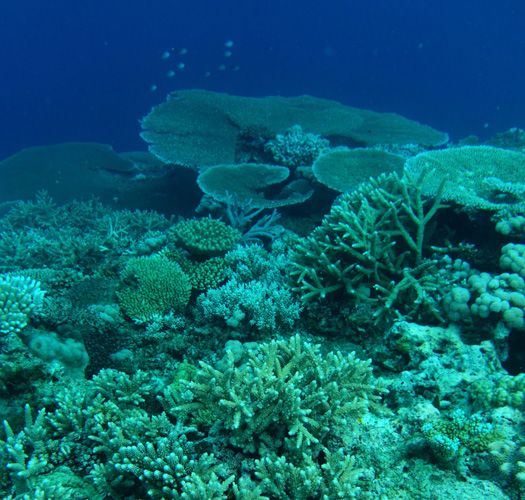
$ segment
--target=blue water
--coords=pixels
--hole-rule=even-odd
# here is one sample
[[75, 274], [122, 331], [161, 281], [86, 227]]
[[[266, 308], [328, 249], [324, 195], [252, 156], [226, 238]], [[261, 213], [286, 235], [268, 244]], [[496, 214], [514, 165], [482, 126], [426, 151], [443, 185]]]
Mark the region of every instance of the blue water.
[[[525, 2], [516, 0], [360, 0], [321, 0], [196, 0], [189, 2], [169, 0], [131, 1], [117, 0], [65, 1], [15, 0], [2, 2], [0, 33], [1, 90], [0, 159], [23, 147], [67, 141], [94, 141], [110, 143], [119, 151], [146, 148], [139, 137], [139, 120], [172, 89], [197, 87], [251, 96], [312, 94], [379, 111], [393, 111], [449, 132], [454, 140], [469, 134], [485, 137], [513, 126], [525, 127], [525, 38], [523, 34]], [[160, 55], [169, 50], [172, 56], [165, 60]], [[223, 44], [230, 40], [234, 43], [230, 49]], [[166, 76], [175, 67], [175, 77]], [[182, 63], [186, 66], [180, 70], [175, 65]], [[233, 53], [225, 58], [225, 49]], [[188, 54], [178, 54], [183, 47]]]

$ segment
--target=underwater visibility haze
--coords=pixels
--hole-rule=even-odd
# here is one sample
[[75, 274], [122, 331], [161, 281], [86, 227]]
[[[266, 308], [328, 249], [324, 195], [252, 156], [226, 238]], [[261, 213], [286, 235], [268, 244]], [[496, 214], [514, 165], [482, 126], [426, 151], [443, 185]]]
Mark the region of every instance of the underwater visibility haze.
[[22, 0], [3, 4], [0, 19], [1, 106], [0, 145], [0, 467], [0, 497], [13, 500], [56, 499], [330, 500], [335, 499], [521, 499], [525, 494], [525, 44], [523, 35], [524, 3], [515, 0], [283, 1], [224, 0], [79, 2]]

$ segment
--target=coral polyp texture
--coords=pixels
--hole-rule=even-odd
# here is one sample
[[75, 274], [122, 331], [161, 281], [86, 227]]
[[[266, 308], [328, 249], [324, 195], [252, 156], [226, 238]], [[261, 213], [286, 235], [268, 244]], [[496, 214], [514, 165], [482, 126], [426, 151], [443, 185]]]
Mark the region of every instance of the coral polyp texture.
[[189, 301], [191, 286], [189, 279], [178, 264], [158, 255], [153, 255], [146, 257], [131, 258], [122, 272], [122, 287], [118, 293], [119, 303], [126, 315], [137, 321], [145, 321], [152, 318], [156, 315], [161, 315], [169, 311], [181, 312]]
[[236, 243], [241, 237], [239, 231], [219, 220], [208, 218], [199, 218], [179, 222], [173, 228], [173, 233], [180, 245], [194, 255], [199, 256], [214, 256], [223, 254], [232, 249]]
[[[283, 135], [292, 127], [299, 125], [303, 130], [329, 140], [333, 138], [341, 145], [354, 147], [381, 144], [418, 144], [429, 147], [442, 145], [448, 142], [448, 134], [393, 113], [379, 113], [343, 105], [335, 101], [308, 96], [290, 97], [273, 96], [261, 98], [242, 97], [203, 90], [180, 90], [169, 95], [166, 101], [154, 107], [142, 120], [142, 138], [148, 143], [150, 151], [164, 162], [195, 168], [212, 165], [236, 163], [246, 150], [246, 143], [251, 144], [260, 140], [261, 135], [273, 141], [278, 134]], [[262, 141], [261, 154], [267, 141]]]
[[[233, 199], [238, 203], [248, 203], [254, 208], [275, 208], [305, 202], [314, 192], [305, 180], [297, 179], [288, 183], [284, 187], [280, 186], [288, 177], [290, 173], [287, 167], [276, 165], [271, 165], [259, 163], [240, 163], [236, 164], [215, 165], [204, 170], [199, 176], [197, 181], [202, 191], [218, 201], [228, 203]], [[270, 190], [278, 186], [277, 192], [270, 196], [265, 195], [265, 190]]]
[[318, 181], [332, 189], [342, 192], [349, 191], [357, 187], [360, 183], [383, 173], [394, 172], [401, 173], [405, 162], [401, 156], [375, 149], [357, 148], [352, 149], [344, 148], [335, 148], [324, 152], [318, 156], [313, 165], [313, 174]]

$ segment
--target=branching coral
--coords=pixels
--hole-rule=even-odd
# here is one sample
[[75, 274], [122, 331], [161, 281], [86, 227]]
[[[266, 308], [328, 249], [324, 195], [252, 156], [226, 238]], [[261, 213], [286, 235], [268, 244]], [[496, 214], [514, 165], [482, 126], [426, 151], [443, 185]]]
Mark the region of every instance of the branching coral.
[[354, 354], [346, 356], [338, 352], [321, 356], [318, 347], [302, 340], [298, 335], [287, 341], [276, 341], [264, 344], [252, 351], [247, 351], [239, 362], [230, 351], [221, 365], [215, 366], [203, 363], [190, 379], [181, 379], [165, 393], [166, 409], [178, 415], [185, 414], [188, 422], [210, 432], [235, 447], [250, 453], [257, 452], [261, 454], [268, 448], [280, 453], [301, 454], [307, 452], [316, 456], [329, 445], [330, 441], [350, 429], [365, 412], [370, 404], [377, 403], [380, 392], [373, 378], [370, 363], [356, 359]]
[[225, 260], [227, 268], [225, 273], [227, 280], [223, 285], [209, 290], [197, 298], [197, 306], [202, 319], [207, 323], [219, 320], [220, 324], [240, 330], [246, 329], [250, 332], [266, 333], [290, 330], [299, 318], [301, 307], [289, 288], [285, 277], [289, 268], [289, 256], [285, 249], [276, 244], [270, 253], [262, 247], [254, 244], [238, 247], [227, 254]]
[[401, 314], [414, 318], [428, 316], [440, 319], [436, 296], [440, 285], [434, 277], [436, 262], [427, 258], [426, 244], [431, 232], [431, 220], [441, 207], [440, 198], [441, 187], [435, 198], [429, 200], [422, 195], [422, 185], [428, 173], [424, 172], [417, 177], [405, 176], [401, 178], [397, 174], [383, 175], [376, 180], [372, 179], [355, 191], [342, 195], [334, 205], [330, 213], [312, 234], [301, 241], [292, 257], [295, 289], [305, 301], [324, 299], [328, 295], [338, 292], [348, 295], [355, 305], [373, 306], [373, 317], [378, 321], [395, 313], [394, 309], [398, 309]]
[[11, 333], [17, 333], [26, 327], [31, 315], [39, 312], [42, 307], [44, 294], [40, 287], [40, 283], [28, 277], [12, 275], [0, 275], [0, 333], [6, 334]]
[[269, 140], [263, 148], [266, 152], [270, 153], [274, 161], [278, 164], [293, 168], [305, 165], [311, 165], [316, 158], [325, 150], [329, 147], [329, 141], [316, 134], [304, 132], [300, 125], [294, 125], [288, 129], [282, 134], [277, 134], [274, 139]]

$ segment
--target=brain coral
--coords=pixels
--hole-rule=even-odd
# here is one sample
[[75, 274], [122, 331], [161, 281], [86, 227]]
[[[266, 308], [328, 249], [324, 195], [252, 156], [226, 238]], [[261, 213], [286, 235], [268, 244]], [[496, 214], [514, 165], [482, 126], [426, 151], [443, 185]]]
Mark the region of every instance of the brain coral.
[[416, 176], [426, 169], [433, 173], [426, 178], [423, 188], [424, 193], [434, 196], [442, 180], [446, 181], [442, 196], [443, 200], [452, 201], [460, 205], [483, 210], [498, 211], [503, 209], [522, 210], [525, 206], [525, 154], [509, 150], [488, 146], [467, 146], [426, 152], [407, 160], [406, 170]]

